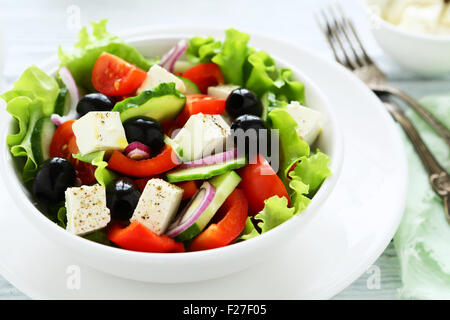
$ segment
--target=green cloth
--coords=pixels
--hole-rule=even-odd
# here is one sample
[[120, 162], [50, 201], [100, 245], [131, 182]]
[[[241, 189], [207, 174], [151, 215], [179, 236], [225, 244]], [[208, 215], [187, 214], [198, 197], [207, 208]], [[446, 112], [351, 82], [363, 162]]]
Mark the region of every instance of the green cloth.
[[[400, 260], [403, 287], [399, 289], [399, 297], [405, 299], [450, 299], [450, 226], [445, 219], [443, 204], [440, 197], [433, 191], [428, 181], [428, 175], [412, 145], [404, 134], [405, 145], [409, 163], [409, 188], [405, 213], [399, 228], [394, 238], [394, 244]], [[450, 170], [450, 150], [443, 140], [414, 112], [408, 111], [408, 115], [417, 128], [424, 140], [440, 163], [446, 170]], [[444, 123], [448, 127], [450, 127], [450, 94], [446, 95], [430, 96], [421, 101], [422, 105]]]

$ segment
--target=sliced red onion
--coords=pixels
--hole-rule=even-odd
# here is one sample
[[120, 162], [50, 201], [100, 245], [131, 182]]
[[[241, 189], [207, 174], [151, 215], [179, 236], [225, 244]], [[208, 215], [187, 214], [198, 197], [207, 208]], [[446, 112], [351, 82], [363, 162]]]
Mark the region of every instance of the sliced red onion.
[[217, 164], [223, 163], [237, 158], [237, 153], [238, 155], [237, 149], [233, 149], [222, 153], [213, 155], [200, 159], [189, 162], [184, 163], [178, 168], [183, 169], [185, 169], [198, 167]]
[[188, 42], [184, 39], [179, 41], [176, 45], [163, 56], [159, 64], [170, 72], [173, 72], [175, 63], [185, 52], [188, 46]]
[[124, 151], [127, 156], [128, 157], [134, 160], [141, 160], [150, 158], [150, 148], [147, 146], [139, 142], [133, 142], [126, 147]]
[[59, 69], [59, 74], [62, 81], [66, 87], [69, 93], [71, 101], [71, 106], [70, 110], [72, 110], [76, 109], [77, 104], [80, 98], [79, 91], [76, 83], [71, 73], [67, 67], [64, 66]]
[[68, 91], [70, 98], [70, 107], [69, 112], [66, 116], [61, 116], [57, 114], [52, 114], [51, 118], [52, 122], [58, 126], [67, 121], [71, 120], [75, 120], [78, 118], [78, 114], [76, 111], [76, 107], [80, 98], [79, 90], [73, 77], [71, 73], [68, 68], [63, 66], [59, 70], [59, 74], [62, 81], [66, 87]]
[[63, 123], [62, 120], [63, 120], [61, 116], [57, 114], [52, 114], [50, 118], [53, 123], [57, 126], [59, 126]]
[[213, 185], [208, 182], [204, 182], [200, 189], [198, 190], [196, 194], [191, 200], [178, 217], [170, 226], [166, 234], [170, 237], [175, 237], [187, 229], [197, 221], [208, 207], [214, 198], [216, 191]]

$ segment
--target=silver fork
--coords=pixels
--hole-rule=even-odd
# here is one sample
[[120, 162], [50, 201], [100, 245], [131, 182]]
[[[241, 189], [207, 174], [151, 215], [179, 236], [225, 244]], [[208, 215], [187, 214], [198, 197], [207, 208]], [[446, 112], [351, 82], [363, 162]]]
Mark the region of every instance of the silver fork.
[[403, 110], [389, 99], [389, 95], [384, 95], [380, 94], [379, 96], [387, 109], [395, 120], [400, 124], [412, 143], [424, 166], [428, 173], [430, 183], [435, 192], [440, 196], [443, 202], [447, 221], [450, 225], [450, 176], [440, 165], [426, 145], [418, 132], [407, 116], [404, 114]]
[[376, 65], [367, 53], [357, 33], [353, 23], [344, 12], [339, 3], [336, 10], [331, 6], [326, 10], [321, 10], [320, 14], [315, 16], [318, 24], [325, 36], [334, 54], [336, 61], [349, 69], [372, 90], [377, 93], [394, 95], [404, 101], [418, 113], [444, 140], [450, 147], [450, 131], [437, 119], [420, 105], [417, 101], [401, 90], [388, 84], [386, 76]]

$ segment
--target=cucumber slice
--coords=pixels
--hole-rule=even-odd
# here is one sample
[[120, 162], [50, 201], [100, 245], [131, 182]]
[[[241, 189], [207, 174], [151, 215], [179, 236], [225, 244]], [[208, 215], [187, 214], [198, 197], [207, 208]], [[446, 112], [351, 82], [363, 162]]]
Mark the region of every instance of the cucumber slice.
[[63, 116], [70, 112], [70, 97], [68, 93], [68, 88], [64, 87], [60, 89], [60, 90], [55, 103], [55, 108], [54, 113]]
[[56, 128], [53, 122], [48, 118], [42, 118], [37, 121], [31, 136], [31, 147], [33, 155], [37, 164], [41, 164], [42, 163], [49, 158], [49, 152], [50, 144]]
[[277, 100], [277, 98], [275, 94], [271, 92], [266, 92], [261, 98], [261, 102], [263, 107], [263, 111], [261, 117], [263, 121], [267, 121], [268, 119], [268, 113], [275, 108], [280, 108], [288, 106], [288, 102], [283, 100]]
[[180, 159], [182, 159], [183, 155], [183, 150], [178, 143], [177, 143], [172, 139], [166, 135], [164, 135], [164, 142], [169, 145], [171, 146], [171, 147]]
[[185, 86], [186, 90], [185, 94], [200, 94], [201, 92], [197, 85], [192, 81], [186, 78], [179, 76], [179, 77], [183, 82]]
[[193, 180], [205, 180], [213, 177], [219, 175], [226, 173], [228, 171], [234, 170], [242, 167], [246, 165], [245, 158], [238, 158], [226, 162], [212, 165], [205, 166], [186, 169], [180, 169], [172, 171], [167, 174], [167, 178], [170, 183], [179, 182]]
[[175, 89], [175, 83], [161, 83], [158, 87], [141, 92], [138, 96], [128, 98], [116, 104], [112, 110], [113, 111], [120, 112], [121, 121], [123, 122], [130, 118], [140, 116], [146, 116], [151, 117], [161, 122], [171, 121], [175, 119], [181, 111], [186, 101], [185, 96], [179, 91]]
[[175, 239], [179, 241], [186, 241], [190, 240], [196, 236], [206, 227], [217, 211], [220, 208], [227, 198], [234, 190], [238, 185], [240, 183], [241, 179], [237, 173], [233, 171], [231, 171], [224, 174], [217, 176], [207, 182], [212, 184], [216, 190], [214, 198], [207, 208], [197, 220], [188, 228], [177, 236]]

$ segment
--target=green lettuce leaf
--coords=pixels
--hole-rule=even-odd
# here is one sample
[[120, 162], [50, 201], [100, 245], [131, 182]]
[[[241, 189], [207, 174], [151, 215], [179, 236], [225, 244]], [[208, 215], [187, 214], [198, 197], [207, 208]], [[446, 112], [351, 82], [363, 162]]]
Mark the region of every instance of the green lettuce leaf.
[[245, 87], [252, 91], [260, 97], [269, 91], [275, 94], [278, 100], [283, 101], [298, 101], [303, 104], [305, 99], [304, 84], [294, 80], [290, 69], [278, 69], [273, 58], [266, 51], [258, 51], [247, 45], [250, 38], [248, 34], [240, 32], [234, 29], [227, 29], [226, 34], [225, 41], [222, 43], [211, 37], [204, 38], [200, 37], [191, 38], [186, 52], [186, 56], [189, 61], [194, 64], [213, 62], [219, 66], [227, 83], [230, 83]]
[[287, 187], [289, 183], [288, 173], [292, 166], [298, 162], [303, 157], [308, 157], [310, 153], [309, 145], [298, 136], [296, 130], [298, 123], [291, 117], [287, 111], [282, 108], [276, 108], [271, 111], [268, 116], [271, 124], [271, 128], [278, 130], [280, 147], [279, 158], [280, 156], [280, 166], [279, 175]]
[[45, 116], [49, 116], [54, 113], [55, 107], [55, 103], [59, 94], [59, 87], [57, 81], [36, 66], [31, 66], [25, 70], [19, 79], [14, 84], [13, 89], [1, 95], [1, 96], [7, 103], [11, 100], [17, 97], [27, 97], [34, 101], [34, 100], [39, 101], [41, 105], [40, 108]]
[[226, 82], [241, 86], [244, 85], [244, 65], [251, 50], [247, 45], [250, 39], [249, 35], [238, 31], [234, 29], [228, 29], [226, 32], [226, 37], [221, 49], [211, 60], [219, 66], [224, 76]]
[[107, 32], [106, 28], [107, 20], [91, 23], [93, 33], [89, 34], [86, 27], [82, 28], [78, 36], [79, 40], [75, 45], [73, 52], [66, 52], [60, 46], [58, 50], [58, 56], [62, 66], [66, 66], [69, 69], [77, 84], [90, 91], [94, 91], [91, 81], [91, 76], [93, 67], [97, 59], [104, 51], [117, 56], [146, 71], [151, 67], [151, 62], [141, 55], [138, 50], [133, 47], [122, 42], [118, 37]]
[[309, 186], [301, 181], [298, 177], [294, 177], [289, 184], [289, 185], [291, 192], [290, 196], [291, 200], [291, 206], [295, 209], [294, 213], [295, 215], [299, 214], [305, 209], [306, 209], [309, 204], [311, 200], [306, 196], [309, 192]]
[[194, 37], [189, 40], [188, 47], [186, 51], [186, 57], [191, 64], [209, 63], [213, 57], [220, 52], [222, 45], [221, 41], [217, 41], [211, 37], [204, 38], [200, 37]]
[[255, 216], [255, 220], [260, 220], [257, 226], [261, 229], [261, 233], [264, 233], [274, 228], [293, 217], [296, 212], [294, 208], [288, 208], [288, 200], [284, 197], [273, 196], [265, 201], [265, 205], [263, 210]]
[[7, 104], [6, 109], [15, 120], [15, 126], [12, 134], [7, 136], [7, 144], [11, 152], [14, 157], [24, 157], [25, 161], [22, 176], [25, 183], [33, 179], [38, 168], [39, 163], [33, 153], [32, 136], [38, 121], [43, 117], [47, 117], [55, 111], [55, 104], [60, 91], [57, 81], [52, 77], [48, 75], [36, 66], [32, 66], [25, 70], [19, 79], [14, 84], [13, 89], [7, 92], [3, 93], [0, 97], [5, 100]]
[[267, 92], [269, 91], [276, 95], [276, 100], [291, 102], [289, 101], [298, 101], [303, 105], [305, 101], [305, 90], [304, 85], [300, 82], [293, 80], [292, 70], [288, 69], [277, 69], [274, 60], [269, 54], [264, 51], [259, 51], [251, 54], [248, 58], [249, 65], [250, 65], [248, 78], [246, 82], [246, 87], [261, 97]]
[[261, 96], [267, 91], [277, 89], [274, 83], [274, 77], [275, 79], [277, 74], [276, 71], [275, 62], [266, 51], [260, 51], [251, 54], [248, 58], [249, 67], [249, 71], [245, 86], [248, 89], [255, 93], [256, 95]]
[[305, 88], [302, 82], [293, 80], [292, 70], [286, 68], [279, 70], [279, 76], [276, 82], [282, 84], [277, 92], [277, 100], [297, 101], [301, 103], [301, 104], [305, 104]]
[[92, 165], [96, 166], [96, 171], [95, 169], [94, 175], [97, 181], [100, 185], [105, 186], [117, 178], [116, 174], [106, 168], [108, 164], [104, 159], [105, 151], [98, 151], [83, 155], [81, 153], [73, 154], [73, 157], [83, 162], [91, 163]]
[[295, 168], [290, 174], [291, 178], [301, 180], [305, 184], [309, 186], [309, 194], [314, 194], [326, 178], [332, 174], [332, 173], [329, 167], [330, 158], [325, 154], [318, 150], [315, 154], [309, 157], [302, 157]]
[[240, 241], [244, 241], [255, 237], [261, 234], [257, 231], [252, 221], [251, 217], [248, 217], [246, 221], [246, 223], [244, 229], [241, 234], [236, 241], [238, 242]]
[[22, 173], [22, 177], [25, 183], [32, 180], [34, 177], [38, 168], [38, 164], [33, 153], [32, 146], [32, 142], [31, 138], [35, 127], [38, 120], [42, 118], [42, 105], [40, 101], [34, 100], [34, 101], [29, 98], [24, 96], [20, 96], [9, 101], [7, 105], [7, 110], [18, 123], [18, 133], [7, 135], [7, 143], [10, 149], [11, 153], [14, 157], [25, 157], [25, 164]]

